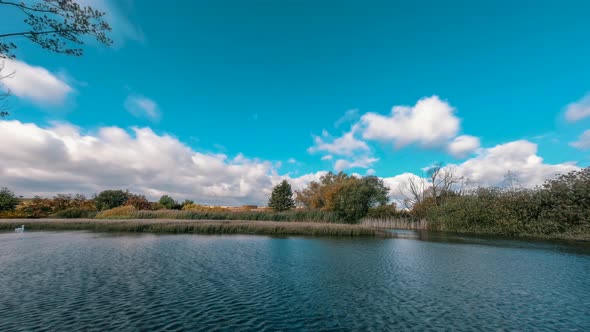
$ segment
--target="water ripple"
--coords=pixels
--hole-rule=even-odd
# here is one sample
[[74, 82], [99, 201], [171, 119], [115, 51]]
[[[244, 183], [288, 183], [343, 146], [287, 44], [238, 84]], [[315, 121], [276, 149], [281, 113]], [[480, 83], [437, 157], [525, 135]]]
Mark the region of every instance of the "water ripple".
[[21, 234], [0, 234], [0, 331], [143, 331], [369, 331], [398, 330], [477, 331], [483, 330], [590, 331], [590, 256], [549, 249], [487, 244], [479, 240], [476, 244], [419, 241], [415, 239], [329, 239], [275, 238], [251, 236], [206, 236], [176, 235], [106, 236], [88, 233], [31, 233]]

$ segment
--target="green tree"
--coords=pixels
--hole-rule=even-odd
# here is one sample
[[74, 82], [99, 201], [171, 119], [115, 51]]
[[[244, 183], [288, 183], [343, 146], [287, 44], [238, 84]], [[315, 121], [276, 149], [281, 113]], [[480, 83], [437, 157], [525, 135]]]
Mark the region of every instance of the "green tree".
[[335, 194], [333, 200], [333, 210], [341, 220], [351, 223], [354, 223], [366, 216], [370, 208], [380, 206], [385, 206], [388, 201], [387, 194], [389, 190], [385, 185], [382, 179], [373, 176], [369, 176], [361, 178], [351, 177]]
[[105, 210], [110, 209], [124, 205], [127, 201], [130, 195], [128, 191], [118, 190], [105, 190], [100, 193], [94, 197], [94, 199], [97, 210]]
[[279, 212], [284, 211], [291, 209], [295, 207], [295, 203], [293, 199], [293, 193], [290, 184], [284, 179], [281, 183], [274, 187], [274, 188], [268, 202], [268, 206], [274, 210]]
[[182, 205], [177, 202], [171, 197], [168, 195], [164, 195], [160, 198], [159, 203], [167, 209], [181, 209], [182, 207]]
[[3, 187], [0, 191], [0, 211], [13, 211], [16, 207], [18, 205], [19, 201], [15, 194], [12, 191], [5, 187]]

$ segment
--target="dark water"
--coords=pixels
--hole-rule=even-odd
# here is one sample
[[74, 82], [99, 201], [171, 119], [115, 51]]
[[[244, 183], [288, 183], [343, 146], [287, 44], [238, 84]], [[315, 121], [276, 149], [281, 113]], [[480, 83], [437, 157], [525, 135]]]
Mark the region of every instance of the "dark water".
[[0, 331], [65, 331], [69, 330], [102, 331], [204, 330], [247, 331], [281, 330], [336, 331], [430, 330], [445, 331], [590, 331], [590, 246], [556, 243], [530, 243], [425, 234], [417, 238], [413, 232], [402, 233], [403, 239], [344, 239], [276, 238], [252, 236], [142, 235], [123, 235], [119, 236], [72, 232], [62, 233], [30, 232], [22, 234], [0, 233]]

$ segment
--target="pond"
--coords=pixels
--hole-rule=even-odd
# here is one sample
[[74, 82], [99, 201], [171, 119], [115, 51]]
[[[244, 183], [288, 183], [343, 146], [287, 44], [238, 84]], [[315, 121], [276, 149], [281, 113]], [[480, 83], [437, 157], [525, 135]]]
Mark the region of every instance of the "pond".
[[0, 331], [58, 331], [73, 330], [106, 331], [166, 330], [289, 331], [335, 331], [432, 330], [467, 331], [481, 330], [560, 331], [590, 331], [590, 245], [581, 243], [528, 242], [426, 233], [402, 232], [394, 239], [353, 238], [324, 238], [244, 236], [158, 235], [103, 234], [82, 232], [26, 232], [21, 234], [0, 232]]

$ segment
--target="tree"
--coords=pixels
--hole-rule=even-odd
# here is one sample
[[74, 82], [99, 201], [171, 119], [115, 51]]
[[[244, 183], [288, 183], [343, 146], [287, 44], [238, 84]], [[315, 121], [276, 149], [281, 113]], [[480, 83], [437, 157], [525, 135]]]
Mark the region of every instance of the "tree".
[[94, 197], [95, 203], [97, 210], [103, 210], [110, 209], [124, 205], [127, 201], [130, 195], [128, 191], [118, 190], [105, 190], [100, 193]]
[[0, 211], [13, 211], [19, 203], [19, 201], [15, 194], [12, 191], [5, 187], [3, 187], [0, 191]]
[[[20, 31], [0, 31], [0, 58], [15, 59], [14, 50], [18, 48], [14, 40], [23, 37], [49, 51], [62, 54], [78, 56], [83, 55], [83, 49], [75, 46], [83, 45], [87, 36], [93, 37], [101, 44], [109, 46], [114, 42], [106, 34], [111, 31], [111, 27], [104, 19], [105, 13], [94, 9], [90, 6], [82, 6], [74, 0], [45, 0], [21, 1], [15, 0], [11, 1], [5, 0], [0, 0], [0, 5], [15, 9], [15, 14], [20, 14], [24, 16], [25, 27]], [[0, 118], [7, 116], [6, 107], [3, 101], [11, 93], [8, 91], [0, 92]], [[13, 73], [0, 75], [0, 80], [10, 77]], [[4, 64], [0, 64], [1, 71]]]
[[178, 209], [176, 210], [182, 209], [182, 205], [177, 202], [171, 197], [168, 195], [164, 195], [160, 198], [159, 203], [167, 209]]
[[388, 201], [387, 195], [389, 191], [382, 180], [374, 176], [368, 176], [360, 179], [355, 177], [351, 177], [334, 196], [334, 202], [333, 211], [337, 214], [339, 218], [347, 222], [353, 223], [358, 221], [367, 215], [371, 207], [381, 206], [385, 206]]
[[293, 199], [293, 193], [290, 184], [284, 179], [281, 183], [274, 187], [274, 188], [268, 202], [268, 206], [274, 210], [278, 212], [285, 211], [291, 209], [295, 207], [295, 203]]
[[129, 195], [126, 202], [125, 201], [125, 205], [129, 205], [133, 206], [138, 210], [150, 210], [152, 209], [152, 205], [147, 198], [143, 195], [129, 194]]
[[330, 172], [320, 178], [319, 182], [313, 181], [309, 183], [307, 188], [296, 193], [296, 200], [308, 208], [335, 212], [340, 219], [349, 222], [356, 222], [367, 215], [370, 208], [387, 204], [389, 189], [382, 180], [374, 176], [369, 176], [360, 178], [346, 174], [342, 172], [335, 174]]
[[104, 19], [105, 13], [94, 9], [90, 6], [82, 6], [73, 0], [38, 0], [30, 2], [24, 2], [0, 0], [0, 4], [13, 7], [25, 16], [24, 23], [28, 26], [27, 30], [0, 33], [0, 54], [9, 58], [15, 58], [13, 51], [18, 46], [13, 42], [7, 40], [10, 38], [23, 37], [49, 51], [69, 55], [79, 56], [83, 54], [83, 49], [74, 47], [74, 45], [84, 45], [84, 36], [92, 36], [100, 43], [108, 46], [112, 44], [112, 40], [106, 34], [111, 31], [111, 27]]

